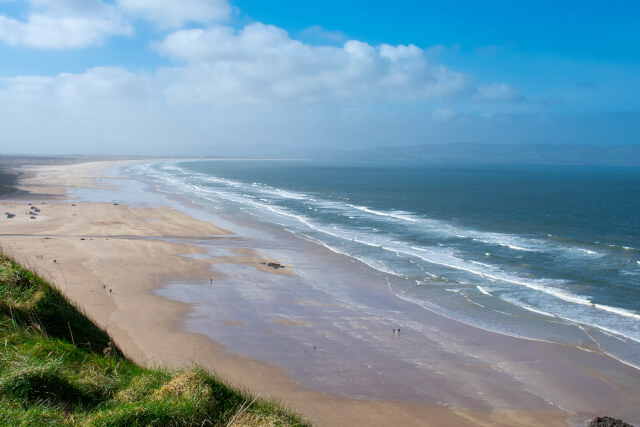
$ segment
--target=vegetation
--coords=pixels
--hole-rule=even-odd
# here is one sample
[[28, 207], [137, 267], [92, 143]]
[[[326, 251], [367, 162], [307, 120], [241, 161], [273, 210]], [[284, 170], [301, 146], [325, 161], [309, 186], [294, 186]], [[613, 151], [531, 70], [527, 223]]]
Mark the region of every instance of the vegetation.
[[273, 402], [257, 399], [233, 388], [199, 368], [183, 371], [143, 368], [128, 360], [105, 332], [91, 321], [59, 291], [33, 272], [0, 253], [0, 425], [21, 425], [25, 426], [60, 425], [133, 426], [137, 425], [178, 426], [297, 426], [308, 425], [305, 421]]

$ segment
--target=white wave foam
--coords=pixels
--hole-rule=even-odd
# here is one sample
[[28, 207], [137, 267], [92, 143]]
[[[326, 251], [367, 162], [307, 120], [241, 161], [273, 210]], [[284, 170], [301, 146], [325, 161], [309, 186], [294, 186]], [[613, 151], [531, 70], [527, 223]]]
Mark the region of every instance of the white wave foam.
[[230, 187], [240, 188], [244, 188], [248, 189], [250, 186], [238, 181], [231, 180], [231, 179], [222, 178], [215, 176], [209, 175], [201, 178], [204, 182], [223, 184]]
[[365, 258], [358, 257], [350, 253], [341, 250], [335, 247], [306, 234], [302, 234], [303, 237], [326, 248], [335, 253], [349, 257], [357, 260], [363, 263], [373, 269], [387, 274], [392, 275], [397, 277], [406, 278], [405, 275], [382, 266], [379, 264]]
[[271, 190], [264, 187], [259, 187], [260, 192], [269, 194], [273, 195], [287, 199], [301, 200], [305, 200], [309, 197], [305, 194], [293, 192], [279, 189], [275, 189]]
[[546, 316], [551, 317], [558, 317], [550, 313], [545, 312], [525, 305], [519, 304], [518, 306], [532, 312]]
[[601, 255], [598, 252], [591, 250], [583, 248], [578, 248], [578, 250], [582, 252], [587, 254], [596, 256]]
[[479, 262], [472, 260], [468, 261], [474, 264], [488, 268], [493, 268], [493, 266], [485, 263]]
[[620, 315], [626, 317], [635, 319], [640, 321], [640, 314], [624, 309], [601, 304], [594, 304], [595, 308], [601, 310]]
[[491, 293], [479, 285], [476, 285], [477, 289], [482, 293], [488, 296], [494, 296]]
[[626, 251], [638, 251], [638, 249], [633, 247], [627, 246], [623, 246], [612, 244], [610, 244], [606, 245], [610, 247], [622, 249]]
[[530, 252], [537, 252], [537, 250], [515, 245], [515, 244], [506, 243], [506, 242], [494, 239], [487, 239], [473, 238], [474, 241], [483, 243], [488, 244], [493, 244], [498, 245], [503, 247], [507, 247], [514, 250]]
[[[523, 238], [519, 236], [500, 233], [480, 231], [464, 227], [460, 227], [444, 221], [429, 218], [419, 217], [411, 213], [400, 211], [382, 211], [363, 206], [348, 204], [345, 206], [378, 216], [412, 222], [417, 224], [424, 232], [441, 236], [444, 238], [448, 238], [452, 236], [462, 239], [472, 239], [477, 242], [505, 247], [518, 251], [537, 252], [543, 250], [544, 242], [534, 239]], [[333, 204], [332, 209], [343, 210], [343, 206], [337, 206]]]
[[[201, 195], [209, 191], [225, 199], [254, 207], [263, 211], [269, 211], [281, 217], [290, 218], [310, 229], [337, 238], [359, 243], [384, 250], [416, 257], [426, 262], [466, 272], [493, 282], [504, 282], [518, 285], [544, 293], [564, 301], [584, 306], [590, 306], [602, 311], [636, 320], [640, 319], [640, 315], [624, 309], [602, 305], [593, 305], [588, 297], [577, 295], [560, 288], [562, 281], [524, 279], [500, 270], [493, 266], [475, 261], [468, 261], [442, 251], [438, 253], [419, 247], [407, 247], [400, 241], [391, 242], [380, 236], [369, 236], [358, 230], [346, 230], [339, 228], [330, 231], [326, 228], [312, 222], [309, 218], [295, 214], [284, 208], [255, 202], [247, 195], [233, 195], [202, 188], [195, 184], [191, 184], [191, 192]], [[445, 222], [410, 216], [411, 214], [400, 211], [379, 211], [366, 207], [332, 202], [336, 210], [354, 209], [374, 215], [416, 223], [427, 231], [440, 230], [445, 237], [455, 235], [469, 237], [486, 244], [496, 244], [517, 250], [536, 251], [540, 242], [515, 236], [497, 233], [487, 233], [466, 229], [462, 229]], [[317, 242], [326, 246], [332, 251], [353, 257], [377, 270], [401, 277], [406, 276], [385, 266], [380, 265], [376, 260], [353, 256], [348, 250], [340, 250], [316, 239]], [[204, 177], [210, 179], [216, 179], [226, 187], [237, 188], [251, 188], [251, 186], [218, 178]], [[156, 175], [167, 181], [184, 185], [184, 177], [169, 177], [163, 173]], [[280, 189], [266, 189], [283, 197]], [[184, 173], [178, 168], [164, 172], [173, 173]], [[295, 198], [303, 198], [307, 195], [292, 193]], [[269, 203], [269, 199], [260, 199], [265, 203]], [[492, 255], [486, 251], [485, 256]], [[640, 260], [636, 262], [640, 265]]]
[[575, 295], [561, 289], [548, 285], [553, 284], [557, 286], [562, 285], [564, 281], [552, 280], [541, 281], [531, 280], [526, 280], [513, 276], [507, 275], [503, 272], [493, 269], [489, 271], [482, 271], [472, 268], [466, 261], [451, 255], [443, 254], [437, 254], [428, 249], [417, 247], [411, 247], [411, 249], [417, 250], [432, 256], [428, 257], [409, 251], [404, 251], [407, 255], [415, 256], [427, 262], [467, 272], [481, 277], [509, 283], [515, 284], [546, 293], [554, 296], [565, 301], [583, 305], [592, 305], [591, 301], [586, 297]]
[[405, 212], [397, 211], [382, 211], [374, 210], [364, 206], [360, 206], [348, 204], [348, 206], [361, 211], [380, 216], [389, 217], [406, 221], [413, 222], [417, 222], [417, 219], [411, 217], [409, 213]]
[[309, 197], [306, 194], [275, 188], [261, 183], [255, 182], [248, 184], [238, 181], [216, 176], [207, 175], [202, 177], [201, 180], [205, 182], [225, 185], [226, 186], [248, 190], [250, 189], [258, 192], [261, 196], [269, 195], [287, 199], [305, 200]]
[[281, 196], [281, 197], [299, 200], [303, 200], [308, 198], [309, 197], [305, 194], [300, 193], [296, 193], [284, 190], [278, 189], [275, 190], [275, 191], [277, 195]]
[[[201, 179], [233, 187], [243, 187], [252, 188], [260, 193], [283, 198], [308, 201], [313, 204], [317, 204], [323, 207], [328, 207], [333, 210], [342, 211], [350, 218], [354, 219], [353, 209], [379, 217], [393, 219], [417, 224], [426, 233], [439, 235], [445, 238], [453, 236], [460, 238], [471, 238], [475, 241], [491, 245], [497, 245], [518, 251], [535, 252], [559, 251], [564, 252], [576, 249], [571, 246], [560, 246], [556, 243], [552, 245], [548, 242], [510, 234], [481, 231], [455, 225], [444, 221], [421, 217], [408, 212], [394, 210], [390, 211], [378, 210], [370, 207], [346, 203], [323, 200], [310, 199], [308, 195], [255, 182], [245, 184], [241, 182], [219, 177], [212, 177], [183, 170], [179, 168], [173, 167], [173, 171], [195, 175], [201, 175]], [[592, 251], [586, 252], [592, 255], [597, 255]], [[557, 237], [552, 235], [548, 237]], [[624, 247], [630, 249], [634, 248]]]

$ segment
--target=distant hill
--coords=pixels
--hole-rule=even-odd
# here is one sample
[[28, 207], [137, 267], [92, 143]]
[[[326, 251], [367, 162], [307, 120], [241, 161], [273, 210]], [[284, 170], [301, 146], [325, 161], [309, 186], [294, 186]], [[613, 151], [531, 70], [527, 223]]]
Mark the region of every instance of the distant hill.
[[582, 165], [617, 166], [640, 167], [640, 145], [611, 146], [538, 144], [534, 145], [518, 144], [425, 144], [416, 146], [384, 147], [325, 154], [335, 158], [369, 160], [402, 160], [421, 161], [431, 163], [454, 164], [517, 164]]
[[255, 143], [250, 145], [226, 146], [218, 146], [207, 151], [208, 156], [233, 158], [312, 159], [328, 161], [336, 160], [349, 161], [355, 160], [374, 161], [412, 161], [443, 164], [490, 164], [551, 165], [586, 165], [640, 167], [640, 144], [617, 146], [538, 144], [476, 144], [472, 143], [444, 144], [430, 144], [399, 146], [391, 146], [357, 149], [342, 149], [328, 148]]
[[613, 146], [562, 144], [476, 144], [472, 143], [430, 144], [378, 147], [359, 149], [339, 149], [322, 147], [310, 147], [300, 144], [295, 146], [255, 142], [247, 145], [227, 145], [203, 147], [201, 153], [166, 155], [159, 156], [150, 154], [134, 156], [98, 155], [30, 156], [9, 156], [0, 154], [0, 173], [4, 168], [5, 176], [0, 180], [6, 184], [12, 179], [8, 175], [14, 167], [42, 164], [69, 164], [89, 161], [112, 160], [135, 160], [168, 158], [210, 158], [297, 159], [311, 159], [329, 161], [336, 160], [351, 161], [355, 160], [374, 161], [411, 161], [442, 164], [484, 164], [555, 165], [584, 165], [640, 167], [640, 144]]

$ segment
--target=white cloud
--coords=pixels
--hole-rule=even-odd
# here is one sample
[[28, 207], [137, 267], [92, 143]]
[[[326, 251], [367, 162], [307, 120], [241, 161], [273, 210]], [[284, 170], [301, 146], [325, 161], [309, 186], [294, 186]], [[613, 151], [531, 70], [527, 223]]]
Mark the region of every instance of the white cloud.
[[312, 46], [290, 38], [286, 31], [273, 26], [255, 23], [238, 31], [226, 26], [214, 26], [207, 29], [180, 30], [172, 33], [154, 47], [161, 53], [186, 64], [162, 73], [168, 83], [166, 93], [173, 102], [231, 103], [238, 102], [275, 103], [283, 101], [315, 101], [330, 100], [360, 103], [369, 102], [416, 102], [457, 95], [466, 89], [467, 79], [465, 75], [452, 71], [441, 65], [430, 63], [424, 50], [412, 45], [404, 46], [381, 45], [376, 47], [354, 40], [346, 42], [342, 47], [324, 46]]
[[152, 97], [153, 80], [147, 73], [132, 73], [119, 68], [103, 67], [97, 67], [80, 74], [62, 73], [54, 77], [24, 76], [1, 79], [3, 88], [0, 92], [0, 99], [7, 101], [12, 100], [5, 107], [11, 110], [20, 105], [25, 106], [26, 111], [33, 109], [30, 114], [42, 113], [53, 114], [69, 109], [89, 114], [108, 106], [118, 108], [133, 101], [147, 103]]
[[0, 43], [16, 46], [21, 46], [44, 49], [68, 49], [81, 48], [101, 43], [111, 36], [118, 35], [131, 35], [134, 31], [127, 19], [140, 18], [150, 21], [162, 28], [174, 28], [190, 22], [205, 23], [229, 19], [231, 8], [227, 0], [117, 0], [115, 4], [101, 0], [27, 0], [29, 14], [24, 21], [0, 14]]
[[516, 89], [510, 85], [503, 83], [492, 83], [494, 84], [482, 85], [477, 87], [474, 99], [479, 102], [517, 103], [526, 101], [525, 97], [517, 93]]
[[438, 108], [433, 112], [432, 117], [434, 120], [442, 122], [447, 121], [453, 118], [456, 114], [453, 110], [446, 108]]
[[21, 21], [0, 15], [0, 42], [10, 45], [40, 48], [50, 48], [59, 49], [80, 48], [103, 42], [108, 37], [114, 35], [127, 35], [132, 33], [132, 29], [116, 10], [111, 6], [96, 0], [31, 0], [32, 12], [25, 21]]
[[[210, 92], [202, 96], [206, 103], [197, 104], [186, 98], [197, 93], [193, 85], [208, 76], [198, 74], [194, 77], [189, 74], [211, 64], [190, 64], [184, 67], [165, 69], [155, 73], [132, 72], [119, 68], [93, 68], [79, 74], [63, 73], [53, 77], [27, 76], [0, 78], [0, 130], [3, 152], [28, 153], [197, 154], [202, 155], [237, 154], [236, 146], [264, 147], [261, 153], [273, 151], [283, 155], [281, 146], [345, 148], [433, 141], [446, 142], [464, 140], [495, 142], [493, 130], [502, 126], [514, 135], [509, 115], [496, 115], [477, 118], [442, 107], [432, 111], [409, 107], [401, 100], [378, 109], [374, 104], [350, 96], [349, 102], [329, 102], [333, 95], [317, 96], [318, 103], [287, 103], [278, 98], [269, 103], [258, 84], [252, 100], [248, 87], [229, 87], [226, 95], [222, 89], [226, 82], [218, 83], [217, 99]], [[539, 123], [529, 124], [517, 136], [530, 142], [538, 137]], [[243, 92], [249, 102], [229, 102], [225, 96], [236, 96]], [[231, 146], [227, 151], [220, 151], [219, 146]], [[391, 99], [387, 94], [378, 98]]]
[[[274, 26], [254, 23], [238, 30], [223, 25], [173, 31], [153, 45], [156, 51], [174, 60], [174, 65], [145, 72], [133, 72], [120, 68], [97, 67], [78, 74], [62, 73], [54, 77], [24, 76], [0, 79], [0, 126], [3, 141], [12, 141], [14, 148], [36, 140], [36, 147], [46, 147], [47, 140], [62, 144], [67, 148], [51, 151], [84, 152], [83, 141], [90, 141], [105, 152], [129, 152], [168, 153], [216, 144], [232, 144], [260, 141], [266, 144], [299, 141], [320, 146], [329, 141], [333, 144], [382, 144], [396, 139], [420, 137], [462, 122], [469, 110], [510, 108], [522, 98], [512, 86], [499, 83], [472, 87], [470, 77], [438, 63], [436, 49], [423, 49], [413, 45], [373, 45], [352, 39], [339, 46], [311, 45], [291, 38], [287, 32]], [[15, 38], [14, 44], [43, 47], [77, 47], [99, 42], [109, 35], [131, 32], [122, 17], [124, 0], [114, 6], [95, 0], [30, 0], [33, 12], [25, 22], [0, 22], [0, 39]], [[160, 15], [153, 19], [150, 13], [143, 18], [169, 25]], [[174, 23], [189, 21], [183, 13]], [[143, 14], [144, 10], [127, 9], [129, 13]], [[73, 29], [64, 27], [67, 21], [75, 23]], [[451, 107], [436, 109], [437, 104]]]
[[516, 89], [508, 84], [500, 83], [485, 85], [481, 85], [476, 88], [472, 99], [477, 102], [481, 103], [508, 104], [518, 104], [522, 107], [536, 105], [547, 107], [554, 107], [562, 105], [565, 101], [563, 97], [557, 96], [549, 96], [534, 98], [527, 97], [518, 93]]
[[113, 14], [114, 10], [112, 6], [104, 3], [102, 0], [25, 0], [32, 8], [39, 12], [46, 11], [54, 15], [68, 15], [92, 17], [95, 16], [105, 16]]
[[94, 68], [78, 74], [63, 73], [53, 77], [25, 76], [0, 79], [0, 117], [2, 132], [3, 150], [14, 152], [66, 152], [123, 153], [140, 151], [157, 152], [166, 144], [165, 152], [170, 151], [170, 143], [190, 136], [190, 127], [179, 122], [179, 116], [165, 107], [157, 95], [153, 76], [142, 72], [134, 73], [118, 68]]
[[164, 28], [175, 28], [189, 22], [206, 23], [227, 20], [231, 12], [231, 8], [227, 0], [117, 0], [118, 6], [128, 13], [146, 20], [151, 21]]

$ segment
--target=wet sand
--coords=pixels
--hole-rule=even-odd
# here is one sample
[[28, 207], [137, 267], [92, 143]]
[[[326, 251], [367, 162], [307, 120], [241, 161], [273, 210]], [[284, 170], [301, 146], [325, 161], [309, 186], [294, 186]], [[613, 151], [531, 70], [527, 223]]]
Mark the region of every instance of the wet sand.
[[[118, 185], [124, 181], [108, 172], [112, 162], [33, 168], [36, 176], [22, 183], [28, 199], [0, 200], [2, 210], [16, 213], [15, 219], [0, 219], [0, 240], [3, 250], [51, 279], [98, 322], [106, 327], [126, 353], [140, 363], [184, 366], [197, 363], [254, 392], [280, 399], [320, 425], [539, 425], [565, 425], [599, 415], [613, 415], [634, 423], [640, 422], [640, 372], [606, 356], [552, 344], [518, 339], [487, 332], [442, 317], [390, 295], [385, 278], [365, 266], [278, 229], [229, 219], [216, 221], [193, 206], [180, 205], [144, 191], [127, 194]], [[29, 201], [41, 210], [36, 219], [28, 218]], [[91, 193], [100, 201], [88, 202], [70, 199]], [[267, 262], [283, 263], [285, 269], [272, 269]], [[400, 337], [391, 331], [401, 326]]]

